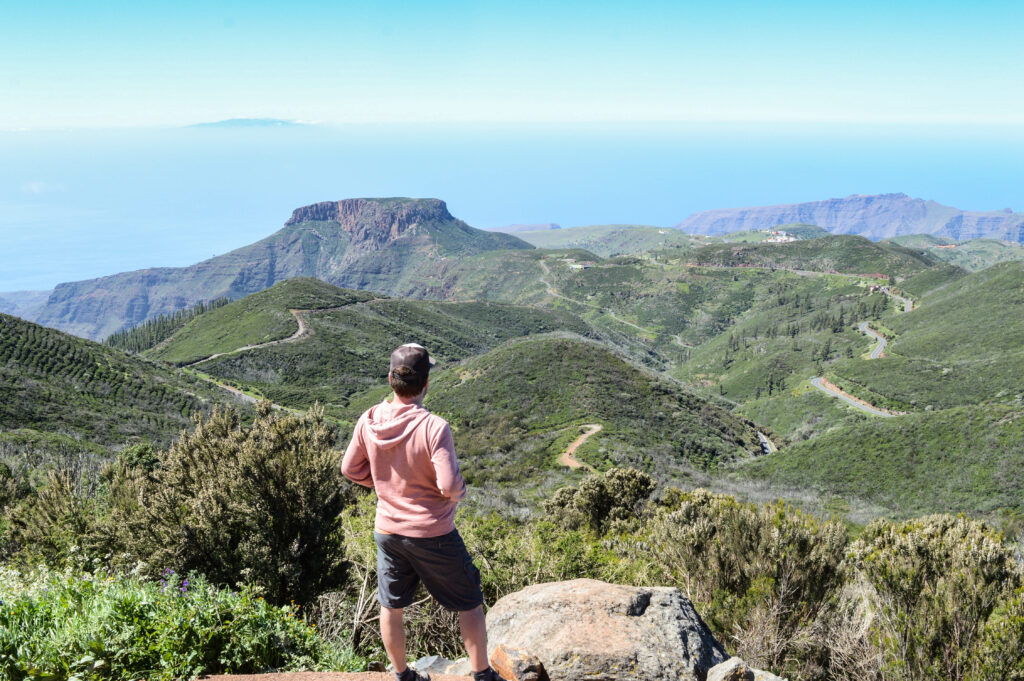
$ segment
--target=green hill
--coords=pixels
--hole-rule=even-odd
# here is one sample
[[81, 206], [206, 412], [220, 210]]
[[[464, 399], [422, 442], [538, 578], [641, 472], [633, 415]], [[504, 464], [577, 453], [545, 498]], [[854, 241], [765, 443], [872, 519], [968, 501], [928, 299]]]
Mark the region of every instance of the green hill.
[[793, 224], [779, 225], [770, 229], [749, 230], [727, 233], [718, 238], [725, 242], [738, 242], [759, 243], [767, 241], [772, 236], [771, 232], [784, 232], [800, 239], [811, 239], [818, 238], [828, 235], [828, 231], [813, 224], [795, 223]]
[[938, 512], [992, 513], [1001, 510], [1024, 511], [1024, 412], [1020, 406], [989, 406], [983, 408], [965, 407], [888, 419], [863, 419], [858, 423], [836, 429], [818, 437], [786, 447], [777, 453], [748, 463], [738, 469], [742, 476], [817, 491], [823, 494], [858, 497], [881, 505], [902, 517]]
[[320, 203], [296, 209], [284, 228], [260, 241], [186, 268], [156, 268], [58, 285], [36, 318], [37, 322], [96, 340], [152, 318], [224, 296], [235, 299], [267, 288], [279, 281], [296, 277], [313, 277], [344, 287], [404, 295], [438, 281], [439, 271], [446, 260], [492, 250], [533, 248], [514, 236], [477, 230], [451, 216], [442, 200], [390, 198], [386, 199], [353, 199]]
[[885, 321], [895, 335], [885, 358], [864, 362], [848, 360], [837, 363], [830, 371], [840, 384], [869, 401], [900, 409], [944, 408], [992, 401], [1011, 401], [1017, 399], [1024, 381], [1024, 287], [1024, 262], [1007, 262], [957, 279], [925, 295], [917, 308], [910, 313], [895, 315]]
[[[405, 342], [420, 342], [444, 365], [485, 351], [515, 337], [558, 330], [593, 335], [590, 325], [569, 312], [487, 302], [451, 303], [379, 298], [304, 314], [310, 333], [295, 342], [281, 343], [214, 358], [196, 365], [197, 369], [232, 382], [250, 386], [276, 402], [303, 408], [318, 400], [332, 410], [344, 406], [352, 394], [383, 383], [391, 350]], [[268, 291], [238, 302], [237, 311], [265, 317], [270, 313], [259, 305], [282, 297], [292, 287], [286, 282]], [[207, 338], [217, 337], [224, 329], [211, 318], [203, 328]], [[176, 334], [161, 351], [166, 356], [180, 356]], [[247, 327], [255, 326], [243, 317], [234, 317], [226, 323]], [[348, 295], [362, 297], [362, 293], [333, 289], [338, 299]], [[202, 339], [195, 335], [182, 338], [191, 348]], [[217, 311], [231, 311], [229, 306]]]
[[630, 255], [667, 247], [688, 247], [703, 245], [705, 240], [675, 229], [638, 225], [595, 225], [553, 230], [525, 231], [515, 235], [539, 248], [550, 249], [581, 248], [603, 257], [618, 255]]
[[939, 260], [944, 261], [971, 271], [980, 271], [1000, 262], [1024, 260], [1024, 244], [1017, 242], [992, 239], [973, 239], [959, 242], [950, 238], [927, 235], [913, 235], [893, 238], [891, 242], [920, 251]]
[[103, 445], [119, 445], [140, 439], [165, 444], [189, 423], [193, 411], [207, 411], [214, 403], [228, 401], [227, 393], [180, 372], [108, 347], [12, 317], [0, 314], [0, 428], [7, 430], [26, 428], [68, 435]]
[[481, 356], [471, 358], [432, 377], [425, 405], [451, 421], [458, 450], [468, 474], [477, 481], [511, 482], [542, 479], [551, 469], [562, 470], [557, 458], [578, 435], [583, 424], [600, 424], [604, 428], [586, 441], [575, 457], [600, 469], [623, 465], [643, 468], [660, 477], [682, 477], [693, 467], [706, 468], [761, 452], [753, 423], [673, 383], [627, 362], [603, 344], [573, 336], [552, 335], [515, 340]]
[[198, 316], [157, 347], [144, 353], [150, 357], [178, 365], [190, 364], [218, 353], [228, 353], [242, 347], [287, 338], [299, 330], [298, 322], [290, 310], [317, 310], [340, 307], [381, 297], [378, 294], [342, 289], [318, 280], [309, 278], [296, 278], [280, 282], [267, 289]]
[[844, 235], [830, 235], [817, 238], [785, 243], [713, 244], [698, 250], [692, 255], [696, 263], [720, 266], [754, 266], [855, 274], [881, 273], [895, 278], [904, 278], [933, 266], [936, 262], [933, 258], [893, 244], [875, 243], [863, 237]]

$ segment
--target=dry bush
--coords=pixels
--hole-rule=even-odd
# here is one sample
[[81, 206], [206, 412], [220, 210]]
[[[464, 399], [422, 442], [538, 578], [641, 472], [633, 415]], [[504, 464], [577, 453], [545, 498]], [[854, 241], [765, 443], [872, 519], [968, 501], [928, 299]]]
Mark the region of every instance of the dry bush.
[[687, 494], [676, 490], [665, 494], [666, 509], [654, 519], [650, 532], [650, 551], [646, 558], [661, 566], [662, 582], [676, 585], [693, 601], [714, 631], [739, 655], [755, 666], [774, 670], [829, 669], [831, 665], [827, 642], [820, 637], [819, 618], [829, 614], [842, 583], [840, 568], [848, 540], [845, 528], [839, 522], [825, 522], [779, 503], [762, 506], [741, 503], [734, 498], [699, 490]]
[[[964, 517], [933, 515], [901, 523], [875, 521], [850, 548], [850, 566], [870, 586], [873, 605], [877, 614], [873, 625], [883, 653], [884, 678], [958, 681], [971, 678], [982, 665], [989, 618], [1021, 582], [1020, 568], [1000, 534], [981, 522]], [[1004, 669], [997, 678], [1008, 678]], [[988, 640], [998, 636], [993, 629]]]

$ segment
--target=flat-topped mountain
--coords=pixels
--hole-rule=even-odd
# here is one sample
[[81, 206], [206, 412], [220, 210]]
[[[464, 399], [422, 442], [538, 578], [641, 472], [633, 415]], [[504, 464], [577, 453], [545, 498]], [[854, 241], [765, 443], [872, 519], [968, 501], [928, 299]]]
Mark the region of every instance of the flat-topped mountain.
[[715, 235], [744, 230], [765, 229], [789, 223], [806, 223], [816, 225], [836, 234], [858, 234], [875, 240], [913, 234], [928, 234], [962, 240], [980, 238], [993, 238], [1024, 243], [1024, 213], [1014, 213], [1008, 209], [1001, 211], [965, 211], [933, 201], [913, 198], [901, 193], [877, 195], [857, 195], [807, 203], [712, 210], [694, 214], [674, 226], [691, 233]]
[[453, 255], [469, 255], [492, 250], [534, 248], [529, 244], [511, 235], [480, 231], [451, 216], [444, 202], [434, 199], [384, 198], [323, 202], [296, 209], [282, 230], [253, 244], [188, 267], [148, 269], [58, 285], [35, 317], [36, 322], [96, 340], [151, 318], [221, 297], [239, 298], [269, 287], [278, 281], [301, 276], [317, 278], [339, 286], [402, 295], [417, 289], [423, 282], [437, 277], [438, 264]]

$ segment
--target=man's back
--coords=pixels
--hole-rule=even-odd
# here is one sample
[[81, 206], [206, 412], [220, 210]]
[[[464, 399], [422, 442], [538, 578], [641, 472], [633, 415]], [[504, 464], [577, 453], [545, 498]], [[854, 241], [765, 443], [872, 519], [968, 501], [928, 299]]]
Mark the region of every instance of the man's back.
[[431, 413], [416, 403], [385, 402], [368, 409], [358, 421], [341, 467], [345, 476], [357, 483], [375, 489], [378, 497], [376, 527], [378, 532], [415, 537], [436, 537], [454, 531], [454, 516], [457, 502], [465, 496], [466, 487], [458, 467], [450, 428], [444, 419]]

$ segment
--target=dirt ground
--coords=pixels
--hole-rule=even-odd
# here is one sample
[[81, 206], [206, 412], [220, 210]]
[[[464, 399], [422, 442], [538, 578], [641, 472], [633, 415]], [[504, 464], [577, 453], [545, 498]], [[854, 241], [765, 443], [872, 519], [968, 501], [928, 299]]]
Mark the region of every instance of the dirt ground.
[[[386, 672], [343, 673], [339, 672], [295, 672], [287, 673], [250, 674], [204, 676], [199, 678], [210, 681], [394, 681], [395, 677], [392, 673]], [[468, 677], [463, 677], [431, 674], [431, 681], [465, 681]]]

